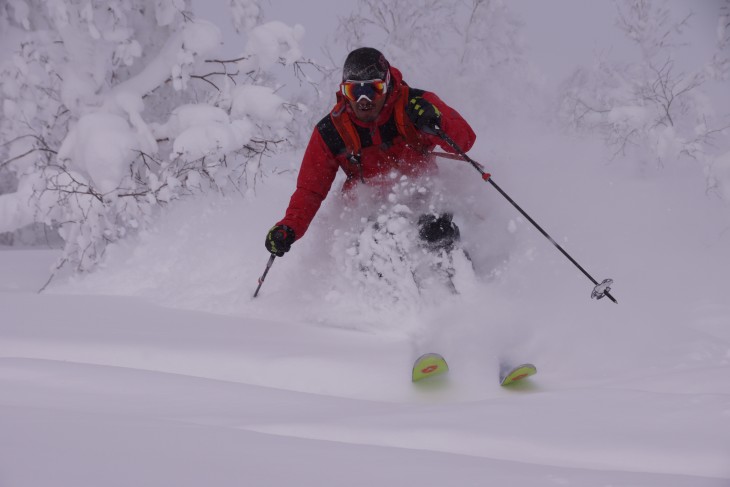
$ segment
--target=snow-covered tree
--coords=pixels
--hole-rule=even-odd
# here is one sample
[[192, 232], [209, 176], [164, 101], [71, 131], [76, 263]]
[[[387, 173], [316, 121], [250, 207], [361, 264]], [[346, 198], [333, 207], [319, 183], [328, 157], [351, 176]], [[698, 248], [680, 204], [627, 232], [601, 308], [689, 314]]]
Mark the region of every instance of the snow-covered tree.
[[[521, 22], [511, 11], [504, 0], [426, 0], [410, 1], [366, 0], [358, 3], [356, 9], [339, 24], [336, 38], [350, 49], [366, 45], [381, 49], [392, 63], [402, 70], [407, 81], [413, 85], [435, 91], [461, 110], [473, 122], [480, 118], [499, 117], [503, 124], [515, 111], [515, 105], [525, 100], [525, 93], [535, 93], [534, 89], [523, 89], [534, 80], [524, 56], [524, 43], [521, 36]], [[480, 102], [474, 103], [475, 96]]]
[[302, 57], [298, 44], [304, 29], [277, 22], [261, 23], [261, 13], [256, 0], [230, 0], [231, 16], [237, 28], [246, 32], [248, 41], [241, 55], [232, 60], [216, 58], [222, 39], [218, 27], [192, 14], [190, 0], [108, 0], [100, 3], [83, 0], [9, 0], [0, 5], [0, 26], [16, 46], [9, 59], [0, 58], [0, 180], [5, 194], [0, 194], [0, 232], [11, 232], [35, 222], [57, 230], [65, 244], [63, 260], [81, 270], [91, 269], [102, 257], [107, 244], [145, 227], [158, 208], [183, 196], [203, 191], [246, 190], [261, 176], [261, 156], [286, 140], [296, 107], [278, 96], [271, 84], [271, 71], [278, 65], [294, 66]]
[[[723, 64], [717, 55], [694, 73], [683, 70], [677, 66], [677, 50], [682, 47], [682, 35], [691, 18], [691, 13], [675, 19], [671, 10], [662, 2], [642, 0], [616, 2], [618, 27], [637, 48], [638, 61], [612, 61], [600, 55], [592, 67], [581, 67], [565, 82], [561, 97], [560, 118], [573, 129], [599, 132], [613, 150], [614, 156], [630, 155], [643, 163], [663, 165], [682, 157], [689, 157], [699, 161], [711, 180], [712, 167], [718, 155], [730, 147], [722, 139], [730, 124], [726, 114], [716, 112], [705, 89], [709, 72], [721, 73]], [[724, 33], [719, 32], [721, 45]]]
[[464, 5], [468, 8], [461, 14], [465, 18], [456, 27], [462, 41], [461, 54], [459, 58], [459, 68], [464, 73], [470, 66], [474, 69], [481, 69], [484, 73], [489, 72], [509, 66], [518, 66], [524, 64], [524, 48], [521, 36], [522, 25], [516, 16], [512, 14], [503, 0], [472, 0]]
[[522, 50], [519, 34], [520, 24], [508, 9], [503, 0], [471, 0], [467, 2], [460, 1], [428, 0], [409, 1], [364, 0], [357, 4], [355, 11], [340, 21], [336, 36], [350, 49], [368, 44], [387, 51], [390, 59], [408, 71], [432, 75], [434, 71], [447, 72], [455, 67], [462, 74], [471, 67], [487, 70], [505, 64], [521, 62]]
[[422, 62], [429, 57], [444, 53], [443, 49], [445, 37], [453, 28], [452, 21], [456, 12], [456, 3], [441, 0], [361, 0], [351, 14], [341, 20], [337, 32], [338, 39], [344, 41], [349, 51], [372, 42], [376, 48], [386, 46], [390, 59], [408, 70], [417, 69]]
[[730, 0], [725, 0], [720, 7], [720, 14], [717, 21], [716, 40], [716, 49], [708, 70], [710, 74], [714, 79], [726, 81], [730, 78]]

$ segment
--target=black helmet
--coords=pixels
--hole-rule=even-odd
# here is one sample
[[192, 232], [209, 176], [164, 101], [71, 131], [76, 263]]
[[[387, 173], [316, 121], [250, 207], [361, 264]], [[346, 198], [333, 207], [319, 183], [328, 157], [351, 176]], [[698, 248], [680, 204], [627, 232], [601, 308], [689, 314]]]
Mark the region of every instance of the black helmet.
[[373, 48], [367, 47], [363, 47], [354, 50], [348, 55], [344, 63], [342, 81], [353, 80], [359, 81], [375, 79], [385, 80], [389, 69], [389, 63], [381, 52]]

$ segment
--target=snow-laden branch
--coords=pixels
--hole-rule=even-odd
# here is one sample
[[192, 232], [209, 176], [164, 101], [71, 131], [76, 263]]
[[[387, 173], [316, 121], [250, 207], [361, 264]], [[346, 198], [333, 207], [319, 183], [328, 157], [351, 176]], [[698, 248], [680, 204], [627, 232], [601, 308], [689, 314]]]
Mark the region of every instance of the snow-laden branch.
[[265, 83], [273, 78], [269, 72], [285, 64], [303, 74], [302, 66], [317, 68], [317, 64], [303, 59], [299, 45], [304, 29], [279, 22], [260, 23], [260, 12], [252, 0], [229, 0], [234, 14], [250, 39], [242, 54], [226, 60], [216, 54], [222, 39], [219, 27], [192, 15], [190, 0], [167, 0], [148, 5], [147, 0], [127, 0], [108, 9], [106, 4], [58, 0], [49, 8], [42, 0], [24, 0], [29, 7], [12, 20], [27, 31], [24, 42], [19, 44], [11, 62], [0, 66], [0, 103], [5, 115], [0, 121], [0, 178], [10, 174], [15, 181], [13, 192], [0, 195], [0, 232], [10, 232], [36, 221], [56, 230], [65, 243], [62, 261], [81, 271], [93, 268], [104, 255], [107, 245], [145, 228], [160, 208], [186, 196], [201, 192], [247, 191], [265, 173], [265, 156], [287, 141], [297, 109]]

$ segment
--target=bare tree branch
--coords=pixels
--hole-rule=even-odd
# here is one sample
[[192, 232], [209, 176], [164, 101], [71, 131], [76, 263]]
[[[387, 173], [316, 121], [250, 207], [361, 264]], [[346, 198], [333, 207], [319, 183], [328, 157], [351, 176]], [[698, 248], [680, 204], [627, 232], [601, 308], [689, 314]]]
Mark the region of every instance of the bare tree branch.
[[0, 169], [11, 163], [33, 153], [37, 151], [42, 151], [54, 154], [57, 154], [57, 152], [51, 149], [39, 147], [30, 150], [20, 155], [14, 157], [6, 161], [0, 162]]

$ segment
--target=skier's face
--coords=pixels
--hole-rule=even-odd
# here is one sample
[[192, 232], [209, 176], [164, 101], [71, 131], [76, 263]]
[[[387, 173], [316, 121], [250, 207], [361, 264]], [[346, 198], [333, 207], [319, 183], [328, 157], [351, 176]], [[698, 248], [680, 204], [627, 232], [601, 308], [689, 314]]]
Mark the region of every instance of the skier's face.
[[363, 122], [371, 122], [375, 121], [382, 110], [387, 96], [379, 96], [373, 101], [363, 97], [357, 102], [348, 99], [351, 108], [357, 119]]
[[340, 85], [340, 92], [348, 101], [353, 112], [358, 120], [365, 122], [372, 122], [376, 120], [384, 105], [388, 94], [388, 87], [390, 83], [390, 73], [388, 72], [381, 78], [377, 78], [366, 80], [345, 80]]

